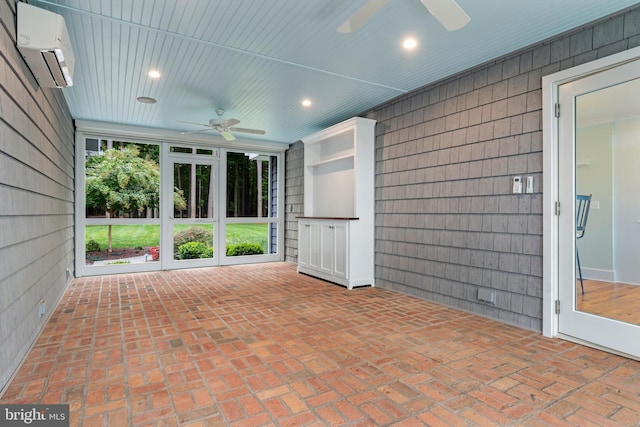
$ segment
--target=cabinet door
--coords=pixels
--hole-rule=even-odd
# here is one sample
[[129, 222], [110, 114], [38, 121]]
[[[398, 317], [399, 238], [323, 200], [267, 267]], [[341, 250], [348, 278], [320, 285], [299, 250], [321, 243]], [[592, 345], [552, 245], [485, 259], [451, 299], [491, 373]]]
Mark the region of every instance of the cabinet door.
[[340, 278], [348, 279], [349, 275], [348, 266], [348, 222], [337, 222], [333, 224], [333, 275]]
[[320, 270], [321, 260], [321, 239], [320, 226], [319, 222], [315, 221], [308, 222], [309, 238], [309, 244], [308, 248], [309, 252], [308, 263], [308, 267], [313, 269]]
[[298, 225], [298, 265], [305, 267], [309, 267], [310, 245], [310, 225], [308, 221], [299, 220]]
[[333, 273], [334, 251], [334, 226], [332, 222], [322, 222], [320, 225], [321, 256], [319, 269], [324, 273], [332, 275]]

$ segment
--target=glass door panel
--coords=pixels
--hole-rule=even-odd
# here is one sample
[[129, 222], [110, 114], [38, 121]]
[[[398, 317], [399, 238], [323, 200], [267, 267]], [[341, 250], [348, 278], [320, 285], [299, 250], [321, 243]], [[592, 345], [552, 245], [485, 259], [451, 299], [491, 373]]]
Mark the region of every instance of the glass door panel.
[[217, 185], [216, 172], [216, 162], [208, 159], [193, 159], [170, 156], [171, 164], [173, 189], [171, 210], [172, 214], [169, 219], [171, 234], [170, 252], [162, 257], [167, 261], [170, 268], [184, 268], [217, 264], [218, 257], [215, 246], [216, 220], [217, 215], [216, 200]]
[[640, 312], [636, 309], [640, 301], [640, 265], [637, 261], [637, 256], [640, 252], [640, 199], [631, 195], [636, 194], [640, 176], [640, 107], [635, 100], [640, 93], [640, 79], [635, 79], [580, 95], [576, 97], [576, 152], [575, 156], [576, 172], [576, 194], [586, 196], [588, 203], [588, 215], [583, 216], [584, 230], [576, 235], [576, 261], [580, 260], [576, 285], [576, 309], [585, 312], [621, 321], [640, 325]]

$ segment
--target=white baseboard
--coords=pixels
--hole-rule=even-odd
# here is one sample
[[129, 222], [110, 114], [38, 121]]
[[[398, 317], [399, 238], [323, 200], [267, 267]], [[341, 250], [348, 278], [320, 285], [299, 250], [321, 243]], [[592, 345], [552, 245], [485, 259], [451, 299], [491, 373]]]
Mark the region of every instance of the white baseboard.
[[[582, 268], [583, 279], [588, 279], [614, 283], [620, 283], [633, 285], [640, 286], [640, 283], [630, 281], [626, 281], [622, 279], [616, 277], [615, 271], [609, 270], [596, 269], [588, 268]], [[576, 272], [577, 275], [576, 278], [579, 279], [578, 273]]]
[[[615, 282], [615, 273], [613, 270], [609, 270], [586, 268], [583, 267], [582, 270], [583, 279], [589, 279], [608, 282]], [[576, 277], [579, 279], [579, 276]]]

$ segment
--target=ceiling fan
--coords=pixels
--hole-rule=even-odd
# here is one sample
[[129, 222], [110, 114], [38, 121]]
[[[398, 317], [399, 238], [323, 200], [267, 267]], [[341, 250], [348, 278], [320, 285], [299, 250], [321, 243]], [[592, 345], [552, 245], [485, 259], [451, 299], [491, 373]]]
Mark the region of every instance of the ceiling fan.
[[225, 112], [222, 108], [215, 111], [218, 117], [219, 118], [211, 118], [207, 124], [185, 121], [181, 121], [179, 122], [204, 126], [208, 129], [202, 129], [188, 132], [184, 132], [181, 134], [192, 134], [212, 130], [219, 132], [222, 137], [228, 141], [232, 141], [236, 139], [232, 132], [246, 133], [262, 135], [266, 132], [263, 130], [233, 127], [241, 121], [235, 118], [229, 119], [221, 119]]
[[[455, 0], [419, 0], [427, 9], [448, 31], [455, 31], [465, 26], [471, 19], [458, 4]], [[350, 33], [356, 31], [362, 26], [385, 5], [391, 0], [368, 0], [366, 3], [337, 28], [337, 31], [343, 33]]]

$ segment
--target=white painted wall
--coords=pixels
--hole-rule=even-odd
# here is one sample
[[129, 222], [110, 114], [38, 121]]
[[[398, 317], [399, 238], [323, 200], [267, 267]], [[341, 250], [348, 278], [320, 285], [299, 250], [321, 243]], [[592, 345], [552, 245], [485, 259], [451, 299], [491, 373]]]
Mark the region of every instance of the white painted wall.
[[636, 118], [617, 122], [615, 127], [614, 146], [614, 219], [613, 224], [614, 246], [614, 262], [615, 278], [617, 282], [628, 283], [640, 285], [640, 118]]
[[576, 161], [576, 189], [578, 194], [592, 194], [592, 205], [589, 215], [586, 234], [577, 243], [580, 253], [583, 276], [592, 279], [640, 285], [640, 197], [638, 197], [640, 181], [640, 117], [579, 128], [577, 132]]
[[577, 129], [576, 158], [576, 190], [578, 194], [592, 194], [592, 206], [589, 214], [586, 231], [583, 238], [577, 240], [584, 277], [597, 278], [601, 280], [613, 280], [613, 199], [612, 189], [613, 185], [613, 135], [614, 127], [612, 122]]

